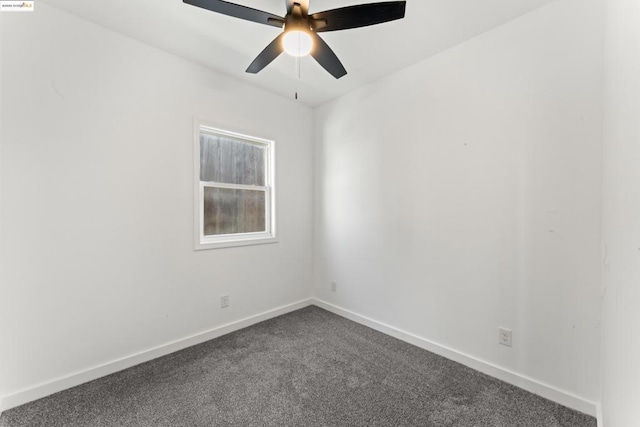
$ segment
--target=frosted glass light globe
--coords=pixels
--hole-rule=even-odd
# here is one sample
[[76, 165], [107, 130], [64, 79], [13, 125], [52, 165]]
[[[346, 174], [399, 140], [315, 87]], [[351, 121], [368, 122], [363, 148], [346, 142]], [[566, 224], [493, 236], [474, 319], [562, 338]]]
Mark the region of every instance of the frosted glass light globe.
[[301, 57], [307, 55], [312, 51], [313, 43], [311, 36], [306, 32], [297, 30], [293, 30], [287, 32], [283, 38], [283, 46], [286, 53], [295, 57]]

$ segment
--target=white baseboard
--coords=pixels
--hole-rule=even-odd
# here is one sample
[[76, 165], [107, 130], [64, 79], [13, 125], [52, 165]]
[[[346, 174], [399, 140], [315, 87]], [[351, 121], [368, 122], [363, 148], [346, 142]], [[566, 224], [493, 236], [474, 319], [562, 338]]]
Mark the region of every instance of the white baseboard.
[[315, 305], [336, 314], [439, 355], [463, 364], [486, 374], [578, 411], [598, 417], [598, 427], [603, 427], [600, 405], [568, 392], [469, 355], [397, 328], [315, 298], [310, 298], [239, 320], [172, 342], [100, 365], [30, 387], [0, 398], [0, 414], [9, 409], [134, 366], [207, 341], [267, 320], [311, 305]]
[[178, 340], [103, 364], [62, 377], [58, 378], [0, 397], [0, 414], [9, 409], [96, 379], [175, 352], [191, 346], [196, 345], [275, 317], [312, 305], [312, 299], [306, 299], [233, 322]]
[[581, 397], [553, 386], [488, 362], [413, 334], [337, 306], [313, 297], [312, 304], [336, 314], [386, 334], [464, 365], [545, 398], [594, 417], [598, 415], [597, 410], [597, 404]]
[[597, 421], [597, 426], [600, 427], [604, 427], [604, 423], [602, 411], [602, 407], [601, 403], [596, 403], [596, 409], [597, 417], [596, 415]]

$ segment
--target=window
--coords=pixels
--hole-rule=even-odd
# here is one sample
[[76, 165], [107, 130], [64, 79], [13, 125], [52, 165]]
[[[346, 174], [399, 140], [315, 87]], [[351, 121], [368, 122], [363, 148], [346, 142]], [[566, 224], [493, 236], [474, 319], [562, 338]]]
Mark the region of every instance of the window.
[[273, 141], [252, 137], [197, 124], [196, 129], [195, 165], [196, 185], [196, 234], [195, 249], [204, 249], [275, 242], [275, 216], [273, 178], [274, 146]]

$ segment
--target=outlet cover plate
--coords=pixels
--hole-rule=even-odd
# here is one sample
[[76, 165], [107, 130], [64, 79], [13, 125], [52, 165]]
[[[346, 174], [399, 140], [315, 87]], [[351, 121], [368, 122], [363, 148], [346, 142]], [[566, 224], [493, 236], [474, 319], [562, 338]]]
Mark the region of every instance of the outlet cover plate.
[[510, 347], [512, 347], [512, 330], [504, 328], [499, 328], [499, 344]]

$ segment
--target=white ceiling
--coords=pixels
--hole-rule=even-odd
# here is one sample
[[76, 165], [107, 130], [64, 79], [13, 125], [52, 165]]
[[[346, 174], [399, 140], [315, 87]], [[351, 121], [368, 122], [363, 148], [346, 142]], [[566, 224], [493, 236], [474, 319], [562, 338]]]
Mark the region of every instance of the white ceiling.
[[[46, 0], [46, 3], [151, 45], [286, 97], [292, 98], [297, 88], [300, 102], [310, 106], [317, 106], [363, 85], [415, 63], [531, 11], [554, 0], [408, 0], [405, 19], [369, 27], [320, 34], [343, 62], [348, 74], [339, 80], [334, 79], [310, 57], [301, 58], [301, 79], [297, 79], [294, 58], [283, 54], [257, 75], [248, 74], [244, 71], [253, 60], [280, 32], [279, 28], [245, 21], [215, 13], [185, 4], [180, 0]], [[285, 0], [235, 0], [240, 4], [282, 16], [286, 13]], [[375, 0], [310, 0], [310, 13], [361, 3], [371, 3]]]

